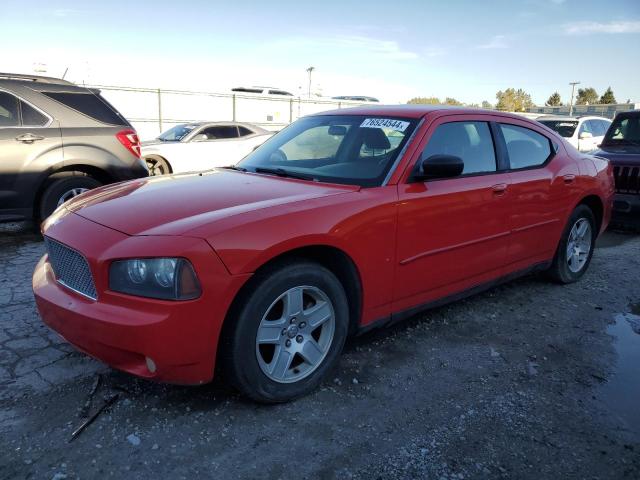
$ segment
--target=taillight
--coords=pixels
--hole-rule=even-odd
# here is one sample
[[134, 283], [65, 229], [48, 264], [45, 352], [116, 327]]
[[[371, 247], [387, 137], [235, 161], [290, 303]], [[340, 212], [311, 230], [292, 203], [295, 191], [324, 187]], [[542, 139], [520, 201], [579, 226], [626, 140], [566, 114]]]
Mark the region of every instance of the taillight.
[[120, 132], [116, 134], [116, 138], [122, 143], [124, 147], [137, 157], [140, 157], [141, 153], [141, 149], [140, 142], [139, 138], [135, 130], [127, 129]]

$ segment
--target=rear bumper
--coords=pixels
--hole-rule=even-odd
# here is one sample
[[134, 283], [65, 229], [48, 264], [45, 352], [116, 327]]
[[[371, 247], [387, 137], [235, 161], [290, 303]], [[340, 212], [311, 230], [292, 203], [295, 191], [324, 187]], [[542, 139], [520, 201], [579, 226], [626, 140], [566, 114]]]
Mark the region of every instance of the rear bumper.
[[[33, 290], [38, 310], [44, 322], [81, 351], [113, 367], [138, 376], [165, 382], [184, 384], [202, 384], [213, 379], [219, 334], [229, 305], [247, 276], [233, 276], [228, 273], [215, 253], [204, 240], [179, 237], [129, 237], [73, 214], [67, 214], [58, 222], [46, 230], [45, 234], [81, 253], [88, 262], [97, 289], [97, 301], [83, 296], [58, 282], [46, 255], [40, 260], [33, 274]], [[187, 301], [169, 301], [144, 298], [112, 292], [108, 288], [108, 267], [112, 259], [145, 257], [146, 256], [181, 256], [190, 260], [202, 285], [202, 294], [198, 299]]]

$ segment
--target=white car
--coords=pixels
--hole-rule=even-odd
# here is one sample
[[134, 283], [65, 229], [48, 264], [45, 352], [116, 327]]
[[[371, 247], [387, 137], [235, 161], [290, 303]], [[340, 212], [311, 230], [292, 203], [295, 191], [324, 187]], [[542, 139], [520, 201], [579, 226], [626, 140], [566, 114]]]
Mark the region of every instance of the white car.
[[207, 170], [216, 167], [234, 165], [275, 133], [252, 124], [236, 122], [201, 122], [177, 125], [163, 133], [153, 141], [142, 142], [141, 156], [147, 164], [150, 175], [161, 175], [165, 174]]
[[560, 134], [564, 138], [577, 149], [582, 152], [589, 152], [595, 150], [603, 140], [606, 132], [612, 122], [611, 120], [603, 117], [593, 116], [585, 116], [573, 117], [552, 115], [554, 116], [542, 116], [535, 119]]

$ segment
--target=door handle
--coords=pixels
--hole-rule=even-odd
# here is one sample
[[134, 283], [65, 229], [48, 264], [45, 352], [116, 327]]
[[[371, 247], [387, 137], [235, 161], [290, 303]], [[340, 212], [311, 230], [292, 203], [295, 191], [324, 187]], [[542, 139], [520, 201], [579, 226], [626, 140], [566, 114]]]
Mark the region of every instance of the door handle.
[[506, 191], [508, 186], [506, 183], [500, 183], [492, 186], [491, 188], [494, 194], [499, 196], [503, 195]]
[[31, 133], [26, 133], [15, 137], [16, 141], [23, 142], [21, 143], [31, 144], [36, 141], [43, 140], [44, 138], [43, 136], [35, 135]]
[[563, 176], [564, 182], [565, 184], [569, 184], [573, 183], [575, 179], [575, 175], [571, 174], [567, 174]]

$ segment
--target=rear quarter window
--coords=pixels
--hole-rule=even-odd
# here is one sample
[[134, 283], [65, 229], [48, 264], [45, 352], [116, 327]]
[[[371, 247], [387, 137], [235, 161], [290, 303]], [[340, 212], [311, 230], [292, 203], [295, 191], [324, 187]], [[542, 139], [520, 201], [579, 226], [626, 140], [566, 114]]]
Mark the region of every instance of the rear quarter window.
[[99, 122], [112, 125], [125, 126], [129, 126], [129, 123], [107, 102], [99, 94], [79, 92], [40, 92], [44, 95], [66, 106]]
[[510, 124], [500, 124], [500, 128], [505, 141], [511, 169], [519, 169], [536, 167], [541, 166], [551, 157], [552, 153], [550, 140], [546, 137], [530, 129]]

